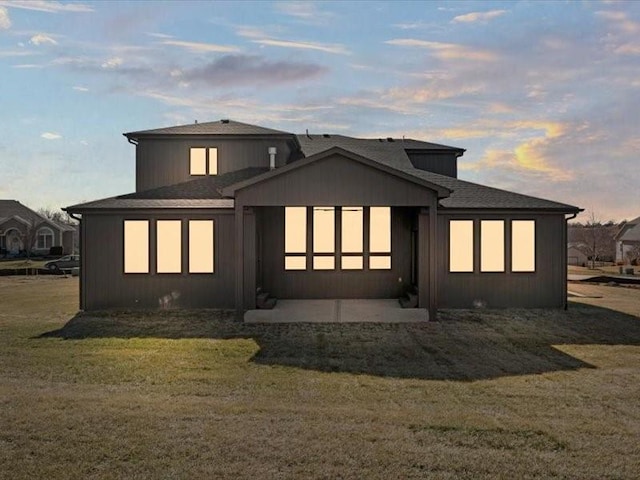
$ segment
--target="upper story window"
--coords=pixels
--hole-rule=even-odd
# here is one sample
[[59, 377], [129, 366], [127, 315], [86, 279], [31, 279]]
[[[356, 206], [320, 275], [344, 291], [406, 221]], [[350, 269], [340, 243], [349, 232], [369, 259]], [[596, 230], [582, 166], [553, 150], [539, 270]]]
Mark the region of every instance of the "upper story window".
[[193, 147], [195, 148], [190, 148], [190, 175], [218, 175], [218, 155], [217, 148]]

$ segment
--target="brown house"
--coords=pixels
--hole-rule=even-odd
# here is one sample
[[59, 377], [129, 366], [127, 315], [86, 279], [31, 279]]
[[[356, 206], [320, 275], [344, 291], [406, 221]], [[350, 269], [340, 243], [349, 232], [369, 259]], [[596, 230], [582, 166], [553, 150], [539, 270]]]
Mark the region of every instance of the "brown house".
[[38, 255], [49, 254], [51, 247], [61, 246], [64, 254], [73, 254], [73, 237], [76, 230], [73, 226], [62, 224], [46, 218], [15, 200], [0, 200], [0, 256], [13, 256], [23, 254], [27, 252]]
[[577, 207], [467, 182], [457, 178], [457, 162], [464, 149], [408, 139], [360, 139], [337, 135], [298, 135], [227, 120], [126, 133], [127, 140], [136, 146], [136, 192], [69, 207], [68, 212], [81, 215], [81, 307], [86, 310], [112, 308], [155, 307], [169, 303], [185, 307], [234, 308], [239, 312], [272, 305], [265, 298], [293, 299], [404, 298], [403, 306], [427, 309], [434, 320], [437, 308], [467, 308], [479, 303], [494, 307], [562, 307], [566, 305], [566, 217], [580, 212]]

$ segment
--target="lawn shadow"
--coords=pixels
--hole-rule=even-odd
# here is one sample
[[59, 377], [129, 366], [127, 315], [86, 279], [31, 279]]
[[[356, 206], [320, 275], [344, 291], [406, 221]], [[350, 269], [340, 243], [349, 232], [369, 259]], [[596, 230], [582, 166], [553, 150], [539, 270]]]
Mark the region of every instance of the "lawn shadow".
[[378, 324], [374, 323], [328, 324], [246, 324], [235, 321], [233, 312], [212, 310], [184, 311], [79, 313], [58, 330], [42, 334], [40, 338], [56, 337], [66, 339], [105, 338], [169, 338], [253, 339], [261, 348], [249, 361], [266, 365], [276, 365], [331, 372], [342, 372], [404, 378], [469, 381], [595, 367], [554, 347], [567, 344], [640, 345], [640, 318], [608, 309], [576, 303], [568, 311], [554, 310], [445, 310], [440, 312], [440, 321], [421, 324]]

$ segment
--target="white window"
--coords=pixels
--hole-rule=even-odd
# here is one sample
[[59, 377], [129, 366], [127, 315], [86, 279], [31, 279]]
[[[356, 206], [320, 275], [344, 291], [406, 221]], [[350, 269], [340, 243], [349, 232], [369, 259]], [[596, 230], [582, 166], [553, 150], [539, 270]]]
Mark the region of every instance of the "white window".
[[511, 271], [516, 272], [535, 272], [535, 221], [531, 220], [513, 220], [511, 224], [512, 237], [511, 248], [512, 253], [511, 257]]
[[218, 155], [217, 148], [193, 147], [195, 148], [190, 148], [190, 175], [214, 175], [218, 175]]
[[306, 262], [307, 236], [307, 211], [306, 207], [285, 207], [285, 270], [306, 270]]
[[213, 220], [189, 220], [189, 273], [214, 273], [214, 224]]
[[344, 270], [363, 270], [363, 241], [364, 237], [363, 230], [363, 207], [343, 207], [341, 211], [341, 251], [342, 255], [341, 260], [341, 268]]
[[41, 249], [50, 249], [53, 245], [53, 239], [54, 235], [52, 230], [45, 227], [38, 230], [36, 248]]
[[149, 273], [149, 222], [146, 220], [124, 220], [124, 273]]
[[481, 242], [481, 272], [504, 272], [505, 268], [505, 249], [504, 226], [504, 221], [500, 220], [482, 220], [480, 226]]
[[[313, 266], [313, 270], [331, 270], [335, 268], [335, 207], [313, 207], [313, 253], [314, 251]], [[332, 254], [330, 255], [316, 255], [316, 254]]]
[[[370, 253], [369, 264], [369, 269], [391, 269], [391, 211], [390, 207], [370, 207], [369, 236], [369, 249]], [[377, 254], [387, 254], [385, 255], [375, 255]]]
[[159, 220], [157, 223], [157, 249], [156, 253], [157, 261], [156, 273], [181, 273], [182, 269], [182, 251], [181, 234], [182, 222], [179, 220]]
[[449, 223], [449, 272], [473, 272], [474, 267], [473, 242], [473, 220], [451, 220]]

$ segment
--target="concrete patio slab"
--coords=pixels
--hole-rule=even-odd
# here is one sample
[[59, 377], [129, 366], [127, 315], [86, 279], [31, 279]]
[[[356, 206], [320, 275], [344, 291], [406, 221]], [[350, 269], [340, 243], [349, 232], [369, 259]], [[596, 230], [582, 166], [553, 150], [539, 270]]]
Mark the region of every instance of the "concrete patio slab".
[[396, 299], [324, 299], [322, 300], [279, 300], [273, 310], [250, 310], [245, 313], [244, 318], [245, 323], [359, 323], [363, 322], [376, 323], [411, 323], [428, 321], [428, 310], [419, 308], [409, 309], [402, 309]]

